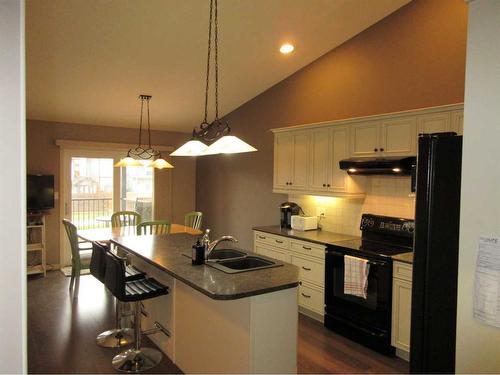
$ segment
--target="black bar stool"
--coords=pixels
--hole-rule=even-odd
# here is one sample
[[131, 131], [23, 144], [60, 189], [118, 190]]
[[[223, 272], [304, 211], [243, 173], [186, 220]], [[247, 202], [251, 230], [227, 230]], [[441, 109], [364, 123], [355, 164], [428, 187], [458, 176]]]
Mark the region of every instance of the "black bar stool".
[[[98, 335], [96, 339], [97, 346], [106, 347], [111, 347], [113, 348], [126, 346], [132, 344], [134, 341], [134, 334], [133, 329], [127, 328], [122, 328], [121, 324], [123, 313], [123, 303], [116, 299], [115, 313], [116, 327], [115, 329], [108, 330]], [[103, 283], [105, 282], [106, 266], [106, 254], [109, 250], [109, 247], [105, 244], [97, 242], [93, 242], [92, 246], [93, 250], [90, 265], [90, 273], [100, 281]], [[144, 278], [146, 274], [132, 266], [126, 266], [125, 271], [126, 281], [130, 281]]]
[[118, 300], [124, 302], [135, 302], [134, 326], [135, 332], [135, 347], [120, 353], [113, 358], [112, 365], [117, 370], [125, 372], [139, 372], [148, 370], [159, 364], [162, 358], [162, 353], [158, 350], [151, 348], [141, 347], [141, 314], [142, 310], [140, 301], [168, 294], [168, 288], [152, 278], [144, 278], [139, 280], [127, 281], [125, 275], [125, 265], [122, 259], [110, 252], [106, 252], [106, 262], [105, 285]]

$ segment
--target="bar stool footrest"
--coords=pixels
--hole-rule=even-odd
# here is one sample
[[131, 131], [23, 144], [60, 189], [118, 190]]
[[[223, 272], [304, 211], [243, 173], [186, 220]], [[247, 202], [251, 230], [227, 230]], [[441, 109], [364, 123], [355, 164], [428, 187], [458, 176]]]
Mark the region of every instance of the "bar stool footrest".
[[162, 353], [158, 350], [151, 348], [144, 347], [138, 350], [132, 348], [120, 353], [113, 358], [112, 363], [114, 369], [118, 371], [130, 373], [136, 373], [146, 371], [158, 365], [162, 359]]
[[102, 333], [97, 336], [96, 341], [97, 345], [102, 347], [115, 348], [127, 346], [135, 342], [134, 334], [134, 330], [129, 328], [125, 328], [121, 329], [114, 329], [106, 331]]

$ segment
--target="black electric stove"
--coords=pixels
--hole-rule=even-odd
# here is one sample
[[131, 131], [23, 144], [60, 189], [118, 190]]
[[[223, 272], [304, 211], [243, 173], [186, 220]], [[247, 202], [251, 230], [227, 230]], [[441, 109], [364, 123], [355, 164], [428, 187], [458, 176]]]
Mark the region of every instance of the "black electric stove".
[[[414, 220], [367, 214], [363, 214], [360, 226], [363, 235], [358, 239], [340, 241], [332, 244], [327, 247], [325, 267], [325, 326], [384, 354], [393, 355], [395, 350], [390, 343], [391, 314], [392, 310], [392, 256], [412, 251], [414, 226]], [[363, 298], [344, 293], [344, 255], [349, 255], [368, 260], [369, 267], [367, 297]]]

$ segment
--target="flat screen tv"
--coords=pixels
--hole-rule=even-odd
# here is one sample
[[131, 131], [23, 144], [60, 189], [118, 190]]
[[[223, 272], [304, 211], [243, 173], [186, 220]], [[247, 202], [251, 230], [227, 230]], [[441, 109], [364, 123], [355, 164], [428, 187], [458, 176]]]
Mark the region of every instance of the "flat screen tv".
[[36, 211], [50, 209], [54, 208], [54, 175], [27, 175], [27, 209], [30, 211]]

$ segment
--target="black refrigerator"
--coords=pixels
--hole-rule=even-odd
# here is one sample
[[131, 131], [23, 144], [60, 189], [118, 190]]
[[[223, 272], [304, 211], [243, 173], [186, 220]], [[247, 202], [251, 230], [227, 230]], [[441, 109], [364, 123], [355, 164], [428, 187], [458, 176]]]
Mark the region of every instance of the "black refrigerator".
[[419, 139], [416, 178], [416, 199], [412, 296], [411, 338], [410, 343], [410, 373], [453, 373], [455, 368], [456, 319], [460, 199], [462, 146], [462, 137], [452, 133], [420, 134]]

